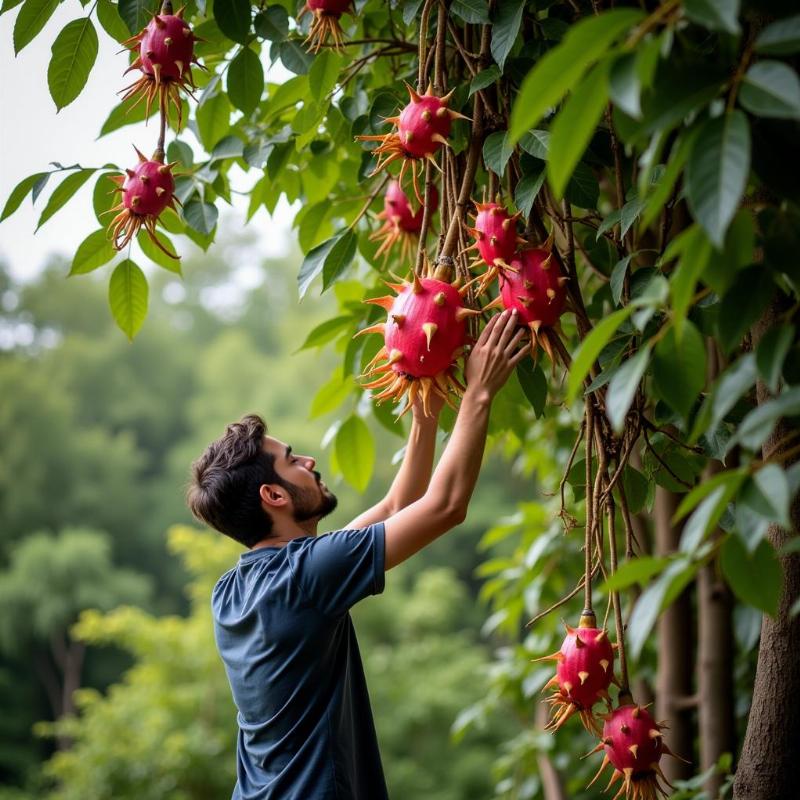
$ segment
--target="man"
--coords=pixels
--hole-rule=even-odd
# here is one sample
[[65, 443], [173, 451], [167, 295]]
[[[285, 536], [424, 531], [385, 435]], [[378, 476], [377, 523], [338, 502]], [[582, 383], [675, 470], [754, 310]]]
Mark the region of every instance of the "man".
[[317, 523], [336, 507], [336, 498], [321, 480], [312, 457], [294, 454], [289, 446], [265, 434], [264, 421], [252, 415], [233, 425], [194, 464], [188, 503], [195, 516], [248, 547], [236, 566], [219, 579], [212, 596], [215, 635], [238, 710], [237, 777], [234, 800], [385, 800], [387, 794], [360, 655], [348, 609], [362, 598], [383, 591], [385, 573], [464, 520], [482, 461], [491, 402], [525, 352], [515, 312], [505, 312], [490, 319], [469, 356], [465, 373], [467, 386], [451, 437], [431, 478], [437, 421], [416, 408], [404, 461], [386, 497], [343, 529], [317, 538]]

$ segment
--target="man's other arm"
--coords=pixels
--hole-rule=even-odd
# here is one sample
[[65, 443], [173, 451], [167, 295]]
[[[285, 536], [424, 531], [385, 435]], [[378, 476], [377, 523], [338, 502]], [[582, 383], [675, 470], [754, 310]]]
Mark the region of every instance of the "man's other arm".
[[504, 312], [491, 319], [482, 332], [467, 362], [466, 371], [467, 386], [452, 434], [424, 495], [419, 499], [385, 520], [385, 566], [387, 570], [400, 563], [464, 520], [480, 469], [486, 440], [490, 408], [495, 395], [505, 383], [516, 365], [528, 352], [527, 347], [519, 348], [526, 331], [517, 329], [517, 312]]

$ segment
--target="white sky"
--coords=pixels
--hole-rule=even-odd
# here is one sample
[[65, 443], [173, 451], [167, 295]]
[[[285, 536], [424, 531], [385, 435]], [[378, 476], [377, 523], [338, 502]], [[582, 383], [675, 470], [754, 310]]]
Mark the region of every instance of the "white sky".
[[[151, 151], [158, 133], [154, 123], [128, 126], [96, 140], [102, 124], [117, 101], [117, 92], [130, 82], [130, 75], [122, 77], [126, 62], [124, 54], [117, 54], [119, 47], [97, 24], [100, 49], [87, 86], [75, 101], [57, 113], [47, 87], [47, 72], [51, 44], [65, 24], [86, 13], [75, 0], [60, 5], [42, 32], [15, 59], [13, 51], [12, 32], [19, 7], [0, 17], [0, 197], [0, 210], [14, 186], [30, 174], [48, 169], [49, 161], [58, 161], [67, 166], [79, 161], [82, 166], [100, 166], [108, 161], [123, 164], [135, 157], [131, 145], [135, 141], [144, 152]], [[12, 275], [21, 280], [35, 276], [50, 254], [58, 252], [71, 256], [85, 237], [97, 227], [90, 196], [95, 179], [90, 179], [73, 198], [34, 235], [37, 221], [57, 180], [52, 179], [33, 208], [29, 195], [14, 215], [0, 223], [0, 257], [10, 263]], [[279, 255], [286, 252], [292, 212], [282, 200], [273, 220], [262, 207], [250, 222], [259, 235], [260, 252], [264, 255]], [[233, 194], [236, 212], [220, 201], [221, 225], [227, 219], [243, 222], [247, 199]], [[237, 189], [247, 189], [257, 180], [253, 171], [248, 175], [232, 176]], [[182, 237], [179, 249], [184, 252], [195, 246]], [[273, 68], [268, 78], [273, 81], [281, 80]]]

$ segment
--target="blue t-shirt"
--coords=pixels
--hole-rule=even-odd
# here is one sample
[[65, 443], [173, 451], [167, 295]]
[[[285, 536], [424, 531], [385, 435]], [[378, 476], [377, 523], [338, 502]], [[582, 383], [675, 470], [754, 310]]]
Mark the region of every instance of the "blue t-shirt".
[[219, 579], [211, 596], [215, 636], [238, 712], [237, 777], [233, 800], [386, 800], [387, 793], [363, 669], [349, 608], [365, 596], [383, 592], [385, 547], [383, 522], [358, 530], [343, 530], [319, 536], [297, 538], [283, 547], [264, 547], [242, 553], [238, 564]]

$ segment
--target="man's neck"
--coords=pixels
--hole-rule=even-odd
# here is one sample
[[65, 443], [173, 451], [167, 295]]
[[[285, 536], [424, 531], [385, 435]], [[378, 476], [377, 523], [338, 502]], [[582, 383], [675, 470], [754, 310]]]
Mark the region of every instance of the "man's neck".
[[255, 543], [250, 549], [256, 549], [271, 546], [284, 546], [293, 540], [298, 538], [317, 535], [318, 519], [313, 519], [300, 522], [292, 521], [284, 521], [274, 526], [272, 535]]

